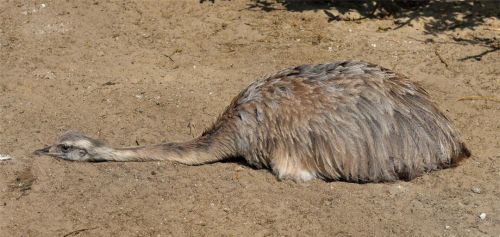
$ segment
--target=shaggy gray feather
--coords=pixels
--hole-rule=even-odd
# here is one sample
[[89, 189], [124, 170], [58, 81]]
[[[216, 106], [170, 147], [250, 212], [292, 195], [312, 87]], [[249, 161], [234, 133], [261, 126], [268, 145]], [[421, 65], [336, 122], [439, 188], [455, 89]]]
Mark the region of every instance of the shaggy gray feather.
[[[405, 77], [382, 67], [361, 61], [344, 61], [329, 64], [305, 65], [287, 69], [252, 83], [235, 98], [215, 123], [198, 138], [184, 143], [171, 143], [148, 146], [115, 149], [107, 147], [92, 139], [79, 134], [62, 136], [60, 143], [72, 141], [69, 147], [77, 147], [79, 151], [67, 155], [59, 150], [50, 153], [48, 147], [40, 152], [70, 160], [93, 161], [111, 160], [120, 161], [171, 160], [192, 165], [196, 165], [219, 161], [234, 156], [242, 156], [251, 165], [258, 168], [269, 168], [281, 179], [307, 180], [316, 178], [357, 182], [373, 182], [392, 181], [400, 179], [409, 180], [429, 171], [455, 166], [461, 159], [471, 156], [450, 122], [429, 99], [425, 90]], [[88, 142], [75, 142], [80, 139]]]

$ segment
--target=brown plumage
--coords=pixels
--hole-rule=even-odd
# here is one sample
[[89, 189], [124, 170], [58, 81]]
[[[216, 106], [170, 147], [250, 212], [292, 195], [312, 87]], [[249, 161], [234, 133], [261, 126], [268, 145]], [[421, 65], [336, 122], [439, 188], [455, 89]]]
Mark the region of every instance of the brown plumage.
[[471, 156], [450, 122], [429, 99], [426, 91], [403, 76], [381, 67], [363, 61], [344, 61], [330, 64], [304, 65], [287, 69], [266, 78], [254, 82], [238, 95], [210, 128], [196, 139], [183, 143], [170, 143], [139, 147], [113, 149], [81, 134], [72, 132], [64, 134], [56, 144], [36, 152], [70, 160], [91, 161], [133, 161], [170, 160], [190, 165], [199, 165], [223, 160], [229, 157], [243, 156], [250, 166], [258, 168], [269, 168], [280, 179], [308, 180], [316, 178], [357, 182], [373, 182], [392, 181], [400, 179], [409, 180], [426, 172], [454, 166], [462, 159]]

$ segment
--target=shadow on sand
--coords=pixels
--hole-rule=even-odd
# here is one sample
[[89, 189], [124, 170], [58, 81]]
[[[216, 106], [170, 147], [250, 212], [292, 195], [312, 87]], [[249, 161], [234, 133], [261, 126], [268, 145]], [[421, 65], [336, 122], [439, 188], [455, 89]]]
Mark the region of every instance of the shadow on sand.
[[[395, 30], [410, 25], [418, 19], [425, 18], [424, 29], [425, 34], [435, 35], [441, 33], [450, 32], [457, 29], [472, 29], [484, 23], [486, 18], [500, 18], [500, 1], [496, 0], [466, 0], [462, 1], [452, 0], [360, 0], [353, 1], [340, 0], [250, 0], [247, 6], [246, 10], [256, 10], [269, 12], [274, 11], [290, 11], [294, 12], [311, 11], [322, 11], [330, 22], [350, 20], [355, 21], [366, 19], [381, 19], [390, 17], [395, 19], [396, 27], [386, 30]], [[474, 37], [470, 39], [456, 37], [452, 37], [453, 43], [478, 45], [484, 47], [485, 51], [479, 54], [458, 59], [462, 61], [470, 59], [481, 60], [482, 57], [490, 53], [500, 50], [500, 40], [498, 37], [488, 38]], [[358, 17], [355, 19], [350, 19], [342, 16], [354, 12]], [[207, 2], [213, 2], [216, 0], [200, 0], [200, 3]]]

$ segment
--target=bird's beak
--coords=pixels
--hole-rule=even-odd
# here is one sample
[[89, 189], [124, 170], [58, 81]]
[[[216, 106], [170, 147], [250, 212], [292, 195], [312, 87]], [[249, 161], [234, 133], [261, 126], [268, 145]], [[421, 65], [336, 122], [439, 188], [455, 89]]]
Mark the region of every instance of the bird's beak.
[[46, 155], [50, 155], [50, 150], [51, 146], [48, 146], [42, 149], [36, 150], [32, 153], [35, 155], [42, 156]]

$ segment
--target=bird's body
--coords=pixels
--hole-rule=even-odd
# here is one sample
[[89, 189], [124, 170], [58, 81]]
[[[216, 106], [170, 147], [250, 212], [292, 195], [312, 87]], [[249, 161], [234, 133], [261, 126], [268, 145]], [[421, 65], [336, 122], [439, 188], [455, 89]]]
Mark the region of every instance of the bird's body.
[[[70, 133], [62, 136], [58, 144], [39, 152], [71, 160], [98, 161], [114, 160], [121, 161], [171, 160], [193, 165], [215, 162], [234, 156], [242, 156], [251, 165], [258, 168], [270, 168], [279, 179], [309, 180], [316, 178], [327, 180], [342, 180], [356, 182], [378, 182], [402, 179], [409, 180], [426, 172], [452, 166], [470, 155], [451, 123], [429, 99], [426, 91], [403, 76], [381, 67], [361, 61], [345, 61], [330, 64], [304, 65], [287, 69], [268, 77], [254, 82], [238, 95], [210, 128], [205, 131], [200, 137], [186, 143], [170, 143], [141, 147], [113, 149], [80, 134]], [[65, 143], [68, 152], [60, 151]]]

